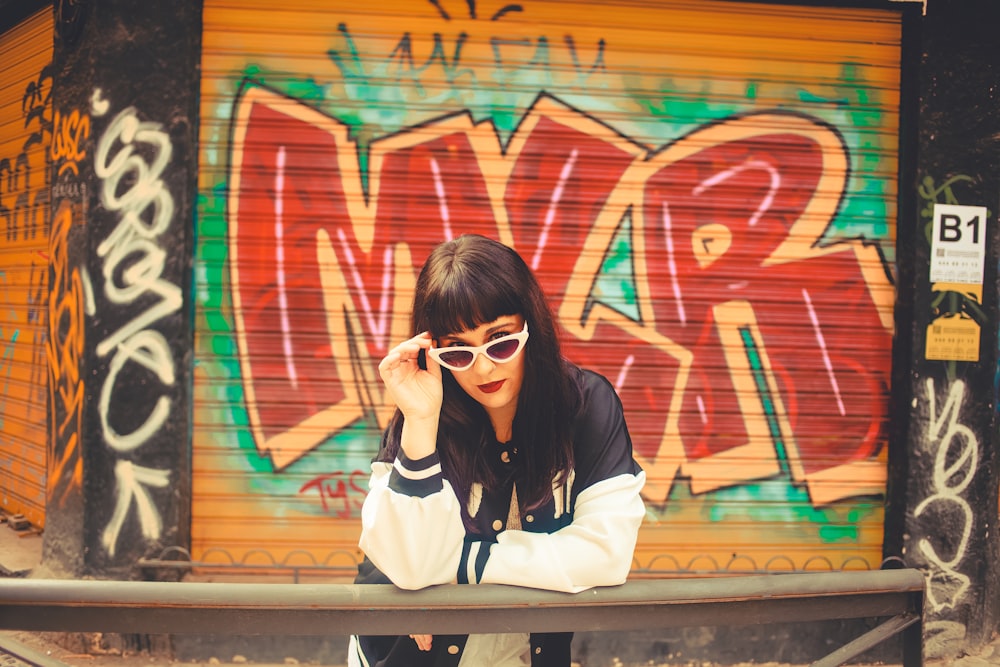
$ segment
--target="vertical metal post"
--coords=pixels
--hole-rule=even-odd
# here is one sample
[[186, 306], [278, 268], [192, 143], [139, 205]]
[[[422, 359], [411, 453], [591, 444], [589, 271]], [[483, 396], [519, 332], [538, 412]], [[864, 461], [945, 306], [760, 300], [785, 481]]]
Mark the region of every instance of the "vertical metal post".
[[912, 610], [918, 617], [917, 621], [902, 631], [902, 639], [903, 667], [923, 667], [924, 663], [923, 655], [924, 603], [924, 591], [911, 592], [911, 598], [914, 602]]

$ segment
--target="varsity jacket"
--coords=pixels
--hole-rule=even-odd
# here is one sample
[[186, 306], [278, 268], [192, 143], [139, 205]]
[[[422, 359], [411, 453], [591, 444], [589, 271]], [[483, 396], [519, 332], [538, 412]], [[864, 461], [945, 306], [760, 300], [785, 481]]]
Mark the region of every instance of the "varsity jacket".
[[[438, 454], [410, 461], [401, 450], [394, 463], [373, 461], [370, 490], [362, 509], [362, 532], [359, 544], [366, 556], [360, 567], [356, 583], [392, 583], [403, 589], [417, 589], [438, 584], [496, 583], [575, 593], [594, 587], [623, 584], [630, 569], [638, 530], [645, 512], [640, 493], [646, 476], [632, 457], [632, 446], [617, 393], [603, 375], [580, 369], [584, 403], [574, 430], [574, 468], [561, 485], [553, 484], [553, 497], [521, 518], [516, 503], [517, 442], [496, 443], [486, 457], [505, 483], [488, 493], [476, 484], [464, 501], [476, 527], [467, 531], [461, 516], [460, 500], [443, 474]], [[431, 651], [418, 651], [415, 641], [405, 635], [353, 637], [348, 664], [369, 667], [458, 667], [467, 636], [434, 636]], [[533, 633], [529, 641], [532, 667], [569, 667], [572, 633]]]

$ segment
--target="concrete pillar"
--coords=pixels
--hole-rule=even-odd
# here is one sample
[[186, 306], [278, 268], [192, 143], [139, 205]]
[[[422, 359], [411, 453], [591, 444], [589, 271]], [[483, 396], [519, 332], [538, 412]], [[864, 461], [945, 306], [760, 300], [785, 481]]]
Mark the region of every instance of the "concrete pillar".
[[[922, 55], [914, 76], [904, 86], [904, 96], [919, 94], [918, 132], [904, 138], [900, 181], [904, 203], [900, 224], [897, 335], [894, 364], [894, 433], [889, 484], [885, 555], [900, 556], [907, 565], [924, 569], [928, 580], [925, 656], [929, 658], [953, 657], [987, 643], [998, 619], [997, 533], [998, 501], [996, 394], [998, 327], [997, 293], [998, 219], [1000, 196], [1000, 56], [995, 33], [1000, 25], [1000, 5], [991, 0], [929, 0], [922, 24]], [[981, 282], [949, 284], [938, 275], [932, 283], [931, 267], [951, 252], [959, 232], [986, 249]], [[933, 219], [941, 204], [983, 207], [962, 210], [958, 218], [940, 218], [936, 233]]]
[[196, 179], [201, 6], [200, 2], [163, 3], [134, 0], [57, 0], [54, 55], [52, 232], [50, 239], [50, 397], [51, 451], [59, 452], [62, 468], [51, 470], [42, 565], [55, 572], [110, 578], [131, 578], [138, 558], [158, 555], [164, 547], [189, 545], [192, 330], [190, 292]]

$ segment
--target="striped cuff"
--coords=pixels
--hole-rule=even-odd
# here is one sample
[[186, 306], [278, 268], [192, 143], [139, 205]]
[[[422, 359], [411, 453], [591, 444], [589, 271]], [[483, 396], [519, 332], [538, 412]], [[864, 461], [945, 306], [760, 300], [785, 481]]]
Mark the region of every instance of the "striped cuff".
[[425, 497], [443, 490], [443, 476], [439, 456], [437, 452], [417, 460], [412, 460], [407, 457], [404, 452], [400, 451], [394, 463], [388, 485], [391, 490], [409, 496]]
[[481, 580], [492, 546], [496, 543], [477, 540], [466, 540], [463, 545], [463, 549], [461, 557], [457, 579], [459, 584], [478, 584]]

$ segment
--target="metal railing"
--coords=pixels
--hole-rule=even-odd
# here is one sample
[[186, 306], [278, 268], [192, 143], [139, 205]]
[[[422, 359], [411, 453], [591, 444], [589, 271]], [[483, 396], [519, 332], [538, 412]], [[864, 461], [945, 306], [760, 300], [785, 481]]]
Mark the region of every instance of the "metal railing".
[[[173, 546], [164, 549], [157, 557], [139, 559], [133, 567], [139, 578], [162, 580], [190, 575], [272, 576], [289, 577], [296, 583], [312, 578], [338, 583], [348, 583], [357, 574], [360, 554], [356, 549], [331, 551], [321, 560], [308, 550], [291, 550], [278, 557], [264, 548], [255, 548], [235, 555], [225, 548], [215, 547], [206, 549], [197, 560], [183, 547]], [[771, 556], [761, 564], [748, 554], [734, 554], [726, 561], [718, 561], [711, 553], [690, 555], [685, 563], [672, 554], [657, 554], [644, 565], [634, 560], [629, 576], [636, 579], [772, 574], [800, 572], [825, 572], [870, 570], [869, 561], [859, 556], [849, 556], [836, 563], [825, 555], [813, 555], [797, 568], [791, 558], [781, 555]]]
[[923, 667], [922, 616], [925, 579], [917, 569], [630, 581], [622, 586], [597, 588], [570, 594], [499, 585], [439, 586], [409, 592], [390, 585], [156, 582], [32, 579], [0, 580], [0, 630], [161, 634], [270, 635], [447, 634], [510, 632], [624, 631], [661, 628], [810, 622], [819, 620], [885, 618], [878, 626], [813, 664], [818, 667], [838, 666], [900, 633], [904, 667]]

